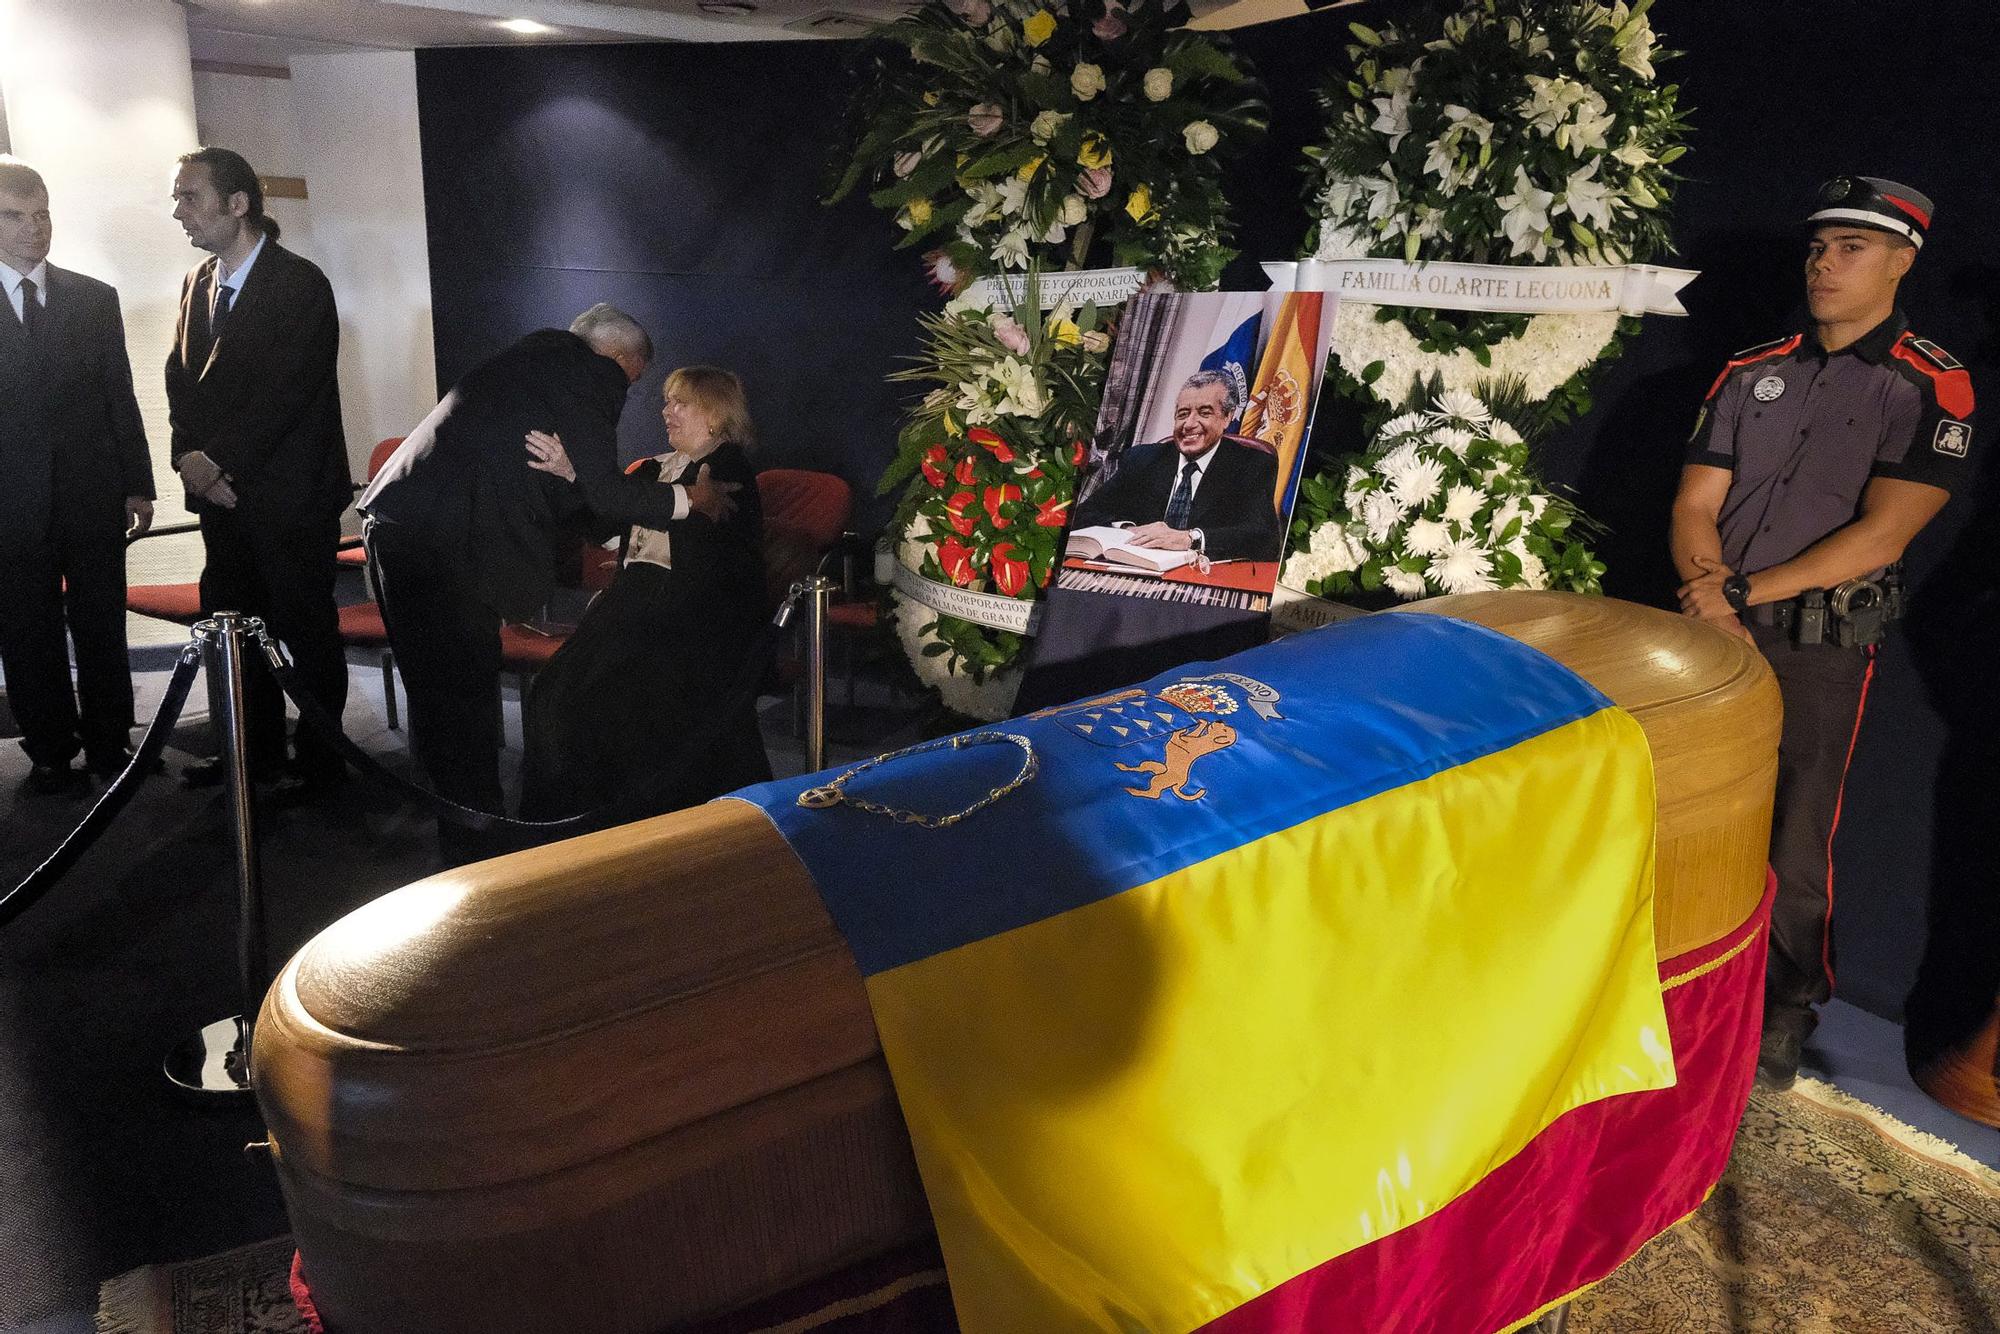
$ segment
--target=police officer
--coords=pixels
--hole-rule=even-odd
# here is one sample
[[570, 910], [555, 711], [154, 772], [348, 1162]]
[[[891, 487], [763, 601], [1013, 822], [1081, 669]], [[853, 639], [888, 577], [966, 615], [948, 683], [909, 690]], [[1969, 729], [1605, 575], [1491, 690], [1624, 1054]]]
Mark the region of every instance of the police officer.
[[1775, 671], [1784, 705], [1771, 859], [1778, 883], [1772, 919], [1759, 1081], [1780, 1089], [1793, 1083], [1803, 1044], [1833, 986], [1831, 844], [1882, 625], [1901, 609], [1896, 565], [1908, 544], [1972, 475], [1973, 391], [1968, 372], [1941, 347], [1912, 333], [1896, 302], [1897, 286], [1919, 254], [1933, 214], [1930, 199], [1905, 186], [1880, 178], [1844, 176], [1825, 183], [1805, 224], [1811, 229], [1804, 272], [1810, 327], [1735, 355], [1713, 385], [1697, 419], [1673, 512], [1670, 538], [1683, 612], [1743, 636], [1762, 651]]

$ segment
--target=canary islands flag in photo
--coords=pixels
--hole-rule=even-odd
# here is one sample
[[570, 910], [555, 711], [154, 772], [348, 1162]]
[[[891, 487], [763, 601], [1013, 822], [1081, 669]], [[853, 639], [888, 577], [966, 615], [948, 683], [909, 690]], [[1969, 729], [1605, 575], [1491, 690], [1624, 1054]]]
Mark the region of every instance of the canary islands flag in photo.
[[860, 964], [940, 1238], [959, 1321], [968, 1334], [1195, 1330], [1296, 1277], [1421, 1222], [1463, 1195], [1574, 1108], [1675, 1083], [1652, 929], [1654, 802], [1650, 754], [1638, 723], [1557, 662], [1491, 630], [1438, 616], [1393, 612], [1305, 635], [857, 767], [746, 789], [801, 857]]

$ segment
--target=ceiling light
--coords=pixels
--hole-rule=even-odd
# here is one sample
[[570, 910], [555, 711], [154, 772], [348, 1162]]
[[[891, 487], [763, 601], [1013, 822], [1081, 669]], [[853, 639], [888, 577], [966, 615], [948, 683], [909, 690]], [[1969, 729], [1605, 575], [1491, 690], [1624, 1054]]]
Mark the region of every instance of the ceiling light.
[[497, 26], [516, 34], [526, 36], [536, 36], [548, 34], [558, 31], [553, 27], [532, 19], [522, 18], [500, 20]]
[[747, 17], [757, 13], [757, 6], [744, 0], [699, 0], [697, 7], [701, 12], [714, 16], [737, 17]]

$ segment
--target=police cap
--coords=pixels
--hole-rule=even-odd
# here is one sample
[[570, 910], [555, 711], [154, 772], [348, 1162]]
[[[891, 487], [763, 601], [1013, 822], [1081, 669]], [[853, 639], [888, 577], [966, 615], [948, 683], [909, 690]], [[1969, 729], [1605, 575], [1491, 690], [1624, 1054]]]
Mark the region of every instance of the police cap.
[[1891, 180], [1862, 176], [1837, 176], [1820, 186], [1812, 210], [1805, 220], [1807, 227], [1839, 222], [1880, 230], [1903, 237], [1919, 249], [1923, 246], [1933, 211], [1932, 201], [1920, 192]]

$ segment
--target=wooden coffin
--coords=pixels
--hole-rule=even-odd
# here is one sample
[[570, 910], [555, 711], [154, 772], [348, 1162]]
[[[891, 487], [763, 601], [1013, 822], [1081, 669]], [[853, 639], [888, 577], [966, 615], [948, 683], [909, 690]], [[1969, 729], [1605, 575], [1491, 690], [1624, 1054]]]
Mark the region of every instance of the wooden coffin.
[[[435, 876], [387, 895], [330, 927], [291, 959], [266, 999], [255, 1041], [254, 1074], [309, 1283], [333, 1334], [567, 1331], [649, 1334], [795, 1284], [928, 1232], [927, 1211], [856, 968], [794, 857], [759, 811], [727, 801]], [[1752, 914], [1762, 894], [1780, 715], [1775, 682], [1748, 645], [1680, 617], [1627, 604], [1556, 594], [1505, 593], [1436, 600], [1422, 608], [1488, 624], [1565, 662], [1637, 717], [1654, 746], [1659, 798], [1657, 939], [1663, 959], [1722, 937]]]

